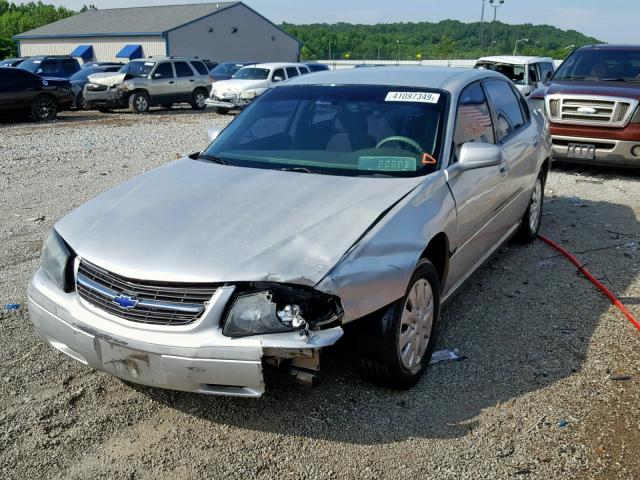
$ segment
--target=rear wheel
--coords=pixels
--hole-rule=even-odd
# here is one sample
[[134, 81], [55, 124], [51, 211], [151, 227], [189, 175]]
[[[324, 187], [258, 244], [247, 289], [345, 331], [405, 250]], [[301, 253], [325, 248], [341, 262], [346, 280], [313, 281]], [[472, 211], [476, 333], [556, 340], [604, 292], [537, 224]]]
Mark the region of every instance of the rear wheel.
[[129, 107], [132, 112], [139, 114], [148, 112], [150, 106], [149, 102], [149, 98], [147, 94], [143, 92], [134, 92], [129, 99]]
[[58, 111], [58, 107], [54, 98], [48, 95], [41, 95], [36, 97], [32, 103], [31, 110], [31, 115], [34, 120], [39, 121], [50, 121], [56, 118]]
[[206, 103], [207, 96], [206, 91], [202, 90], [203, 89], [198, 89], [193, 92], [192, 99], [190, 103], [191, 107], [196, 110], [202, 110], [206, 108]]
[[440, 284], [438, 275], [432, 263], [425, 259], [419, 263], [412, 277], [404, 297], [374, 319], [363, 319], [365, 324], [361, 325], [356, 342], [356, 365], [363, 377], [372, 382], [389, 388], [404, 389], [414, 386], [420, 379], [428, 366], [435, 344], [435, 334], [439, 317], [440, 303]]
[[520, 227], [514, 236], [514, 240], [521, 243], [529, 243], [536, 239], [540, 228], [543, 210], [545, 177], [543, 172], [540, 172], [536, 180], [529, 204], [523, 216]]

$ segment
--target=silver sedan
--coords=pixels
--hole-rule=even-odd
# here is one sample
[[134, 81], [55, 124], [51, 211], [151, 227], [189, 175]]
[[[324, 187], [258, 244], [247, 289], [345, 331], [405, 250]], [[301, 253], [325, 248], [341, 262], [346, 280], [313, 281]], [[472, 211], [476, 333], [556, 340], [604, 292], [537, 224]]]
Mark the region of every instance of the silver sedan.
[[525, 100], [505, 77], [490, 71], [383, 67], [318, 73], [296, 78], [265, 93], [223, 130], [210, 129], [211, 144], [203, 151], [176, 161], [135, 178], [103, 194], [58, 221], [45, 243], [41, 265], [29, 288], [29, 309], [35, 329], [47, 343], [78, 361], [130, 381], [159, 387], [213, 394], [259, 397], [265, 391], [264, 371], [282, 370], [303, 383], [313, 383], [318, 370], [320, 350], [337, 342], [346, 330], [353, 336], [353, 353], [364, 378], [391, 388], [411, 388], [423, 374], [432, 355], [440, 308], [506, 240], [533, 241], [540, 227], [544, 187], [549, 168], [551, 147], [546, 122], [540, 114], [530, 111]]

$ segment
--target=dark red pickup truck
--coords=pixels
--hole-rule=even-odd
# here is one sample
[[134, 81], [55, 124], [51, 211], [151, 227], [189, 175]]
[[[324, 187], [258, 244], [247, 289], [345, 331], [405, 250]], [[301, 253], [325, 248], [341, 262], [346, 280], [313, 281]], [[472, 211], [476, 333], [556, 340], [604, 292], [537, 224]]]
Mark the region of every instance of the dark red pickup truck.
[[640, 167], [640, 46], [620, 45], [597, 45], [578, 48], [566, 59], [547, 83], [530, 95], [533, 108], [543, 108], [550, 123], [550, 131], [552, 138], [554, 159], [605, 166], [612, 165], [627, 167]]

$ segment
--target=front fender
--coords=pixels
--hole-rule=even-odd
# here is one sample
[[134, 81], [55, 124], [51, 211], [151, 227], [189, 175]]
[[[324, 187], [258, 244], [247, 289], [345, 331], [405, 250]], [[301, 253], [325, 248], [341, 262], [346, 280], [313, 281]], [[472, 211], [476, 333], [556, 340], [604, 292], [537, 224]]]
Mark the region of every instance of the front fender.
[[347, 323], [372, 313], [396, 301], [404, 296], [411, 276], [422, 254], [432, 238], [443, 231], [450, 240], [455, 238], [455, 204], [446, 183], [443, 170], [425, 177], [425, 181], [373, 225], [363, 238], [347, 252], [334, 268], [315, 286], [316, 289], [339, 297], [344, 310], [343, 323]]

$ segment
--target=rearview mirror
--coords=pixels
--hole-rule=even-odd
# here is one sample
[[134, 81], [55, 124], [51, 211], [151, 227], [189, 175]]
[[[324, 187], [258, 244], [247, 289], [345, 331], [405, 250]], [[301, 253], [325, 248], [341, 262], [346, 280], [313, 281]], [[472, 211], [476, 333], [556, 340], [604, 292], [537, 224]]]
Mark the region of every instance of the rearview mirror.
[[502, 163], [502, 151], [501, 147], [493, 144], [472, 142], [464, 144], [461, 148], [459, 155], [458, 162], [453, 165], [453, 171], [460, 173], [469, 170], [496, 166]]
[[222, 128], [214, 126], [208, 128], [207, 133], [207, 137], [210, 143], [212, 142], [218, 137], [222, 130]]

